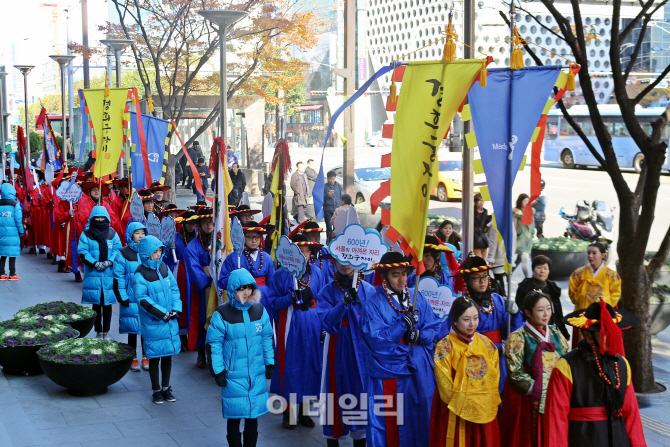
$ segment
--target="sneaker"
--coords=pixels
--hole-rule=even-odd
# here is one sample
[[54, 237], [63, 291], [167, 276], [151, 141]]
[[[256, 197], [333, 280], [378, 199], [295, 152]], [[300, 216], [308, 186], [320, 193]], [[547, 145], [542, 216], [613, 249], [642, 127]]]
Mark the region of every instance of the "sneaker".
[[296, 428], [298, 426], [290, 423], [290, 416], [288, 412], [285, 412], [283, 416], [283, 424], [284, 428], [292, 430]]
[[45, 249], [39, 249], [39, 254], [46, 254], [46, 253]]
[[46, 259], [52, 260], [53, 259], [55, 260], [54, 256], [50, 253], [47, 253]]
[[75, 282], [83, 282], [83, 280], [80, 272], [76, 272], [75, 275]]
[[149, 369], [149, 360], [145, 357], [143, 357], [142, 362], [142, 369], [146, 371], [150, 370]]
[[12, 280], [20, 280], [21, 278], [20, 276], [16, 275], [12, 275], [7, 279]]
[[196, 367], [203, 369], [207, 367], [205, 356], [198, 356], [197, 359], [196, 363]]
[[138, 372], [141, 370], [139, 364], [139, 362], [137, 358], [136, 358], [134, 359], [133, 360], [130, 369], [134, 372]]
[[162, 396], [165, 401], [170, 402], [175, 402], [176, 400], [176, 398], [172, 395], [171, 390], [171, 386], [165, 390], [161, 391]]
[[101, 337], [105, 340], [114, 340], [112, 336], [107, 333], [104, 333], [103, 337]]
[[154, 391], [153, 396], [153, 403], [156, 404], [163, 404], [164, 402], [161, 391]]
[[58, 272], [61, 273], [72, 273], [72, 271], [71, 267], [67, 266], [62, 269], [63, 270], [59, 269]]
[[304, 415], [300, 414], [298, 418], [298, 423], [306, 427], [311, 428], [315, 426], [313, 419], [309, 416]]
[[9, 276], [7, 275], [3, 275], [5, 274], [1, 275], [0, 276], [0, 280], [9, 280]]
[[96, 335], [96, 339], [103, 339], [103, 334], [101, 333], [97, 333]]

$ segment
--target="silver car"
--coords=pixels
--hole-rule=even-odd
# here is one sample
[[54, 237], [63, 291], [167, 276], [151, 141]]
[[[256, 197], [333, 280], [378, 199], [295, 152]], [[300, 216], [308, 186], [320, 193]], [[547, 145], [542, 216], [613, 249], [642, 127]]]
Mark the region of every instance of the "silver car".
[[[388, 180], [391, 176], [391, 168], [369, 167], [364, 168], [355, 168], [354, 173], [354, 183], [355, 197], [352, 198], [355, 204], [365, 202], [369, 202], [371, 194], [375, 192], [380, 186], [381, 182]], [[333, 168], [337, 176], [335, 180], [344, 186], [342, 175], [343, 166], [340, 165]]]

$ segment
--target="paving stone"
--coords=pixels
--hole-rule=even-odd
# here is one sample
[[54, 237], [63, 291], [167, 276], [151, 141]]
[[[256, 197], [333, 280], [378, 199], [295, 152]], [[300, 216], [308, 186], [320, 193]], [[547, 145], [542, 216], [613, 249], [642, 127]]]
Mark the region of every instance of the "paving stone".
[[141, 436], [137, 436], [130, 438], [117, 438], [104, 440], [88, 441], [81, 443], [82, 447], [124, 447], [130, 445], [134, 445], [144, 447], [181, 447], [170, 436], [164, 433], [154, 434]]
[[[209, 428], [194, 415], [179, 415], [160, 418], [153, 418], [149, 420], [129, 420], [115, 423], [120, 432], [127, 438], [135, 437], [153, 433], [162, 433], [193, 430], [206, 430]], [[167, 402], [162, 405], [168, 405], [171, 404]]]
[[36, 400], [20, 402], [20, 404], [26, 415], [33, 415], [45, 413], [76, 411], [82, 411], [100, 408], [100, 405], [91, 397], [80, 397], [75, 399], [41, 400]]
[[107, 422], [122, 423], [125, 421], [139, 421], [151, 419], [151, 415], [140, 405], [129, 405], [127, 406], [106, 407], [82, 411], [63, 412], [63, 415], [68, 425], [73, 426], [90, 425], [98, 423], [102, 421]]
[[34, 431], [41, 436], [44, 445], [56, 445], [68, 442], [78, 442], [82, 443], [88, 441], [94, 441], [118, 438], [122, 437], [122, 435], [114, 424], [110, 422], [108, 423], [102, 423], [72, 427], [67, 427], [38, 430]]

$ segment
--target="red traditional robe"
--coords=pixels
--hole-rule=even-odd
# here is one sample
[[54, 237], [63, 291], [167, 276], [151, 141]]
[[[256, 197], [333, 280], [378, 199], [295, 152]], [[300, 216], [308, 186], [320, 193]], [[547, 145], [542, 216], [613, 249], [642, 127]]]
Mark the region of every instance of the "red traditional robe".
[[[59, 256], [66, 256], [66, 266], [73, 266], [72, 255], [77, 255], [72, 250], [72, 241], [76, 246], [83, 227], [77, 220], [79, 203], [72, 203], [59, 199], [58, 205], [54, 210], [54, 215], [55, 225], [58, 229], [57, 231], [61, 238], [64, 245], [62, 252]], [[72, 218], [69, 213], [71, 208], [75, 215]], [[61, 224], [66, 224], [61, 229]]]
[[51, 188], [46, 183], [34, 188], [31, 194], [31, 210], [30, 208], [32, 228], [30, 229], [35, 233], [29, 236], [28, 245], [37, 245], [49, 247], [51, 243], [51, 212], [53, 208]]
[[[78, 234], [81, 234], [87, 223], [91, 212], [95, 204], [91, 197], [84, 194], [79, 201], [79, 205], [76, 217], [78, 222]], [[120, 238], [126, 233], [119, 233], [117, 228], [120, 228], [120, 223], [117, 215], [108, 201], [103, 199], [101, 205], [105, 207], [110, 217], [110, 226], [116, 231]]]
[[[63, 220], [59, 222], [59, 209], [63, 201], [54, 194], [52, 199], [53, 207], [53, 222], [54, 222], [51, 233], [50, 246], [50, 253], [56, 256], [65, 256], [68, 239], [67, 219], [70, 215], [63, 216]], [[66, 223], [65, 227], [61, 228], [62, 221]], [[65, 207], [66, 205], [69, 211], [69, 202], [65, 202]]]
[[[545, 402], [544, 428], [544, 447], [610, 447], [607, 413], [603, 397], [607, 383], [598, 376], [598, 372], [585, 359], [583, 345], [586, 341], [581, 339], [579, 348], [568, 353], [557, 362], [551, 374]], [[617, 360], [621, 386], [617, 392], [622, 393], [625, 399], [621, 412], [611, 420], [612, 447], [647, 447], [640, 418], [639, 410], [631, 378], [630, 366], [624, 357], [618, 356]]]

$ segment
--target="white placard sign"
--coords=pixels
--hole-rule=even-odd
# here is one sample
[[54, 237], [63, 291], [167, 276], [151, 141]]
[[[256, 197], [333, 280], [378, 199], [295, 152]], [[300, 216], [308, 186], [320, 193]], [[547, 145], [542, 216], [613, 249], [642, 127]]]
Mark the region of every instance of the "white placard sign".
[[79, 201], [82, 195], [82, 189], [76, 183], [72, 184], [65, 182], [58, 187], [56, 191], [56, 196], [62, 200], [70, 202], [75, 203]]
[[231, 238], [233, 246], [235, 252], [240, 253], [243, 251], [245, 243], [245, 239], [242, 227], [237, 217], [233, 217], [232, 221], [231, 230]]
[[347, 226], [353, 224], [360, 224], [360, 222], [356, 209], [352, 206], [341, 210], [337, 215], [332, 222], [334, 235], [338, 235], [342, 233]]
[[440, 285], [437, 280], [431, 277], [427, 277], [419, 279], [418, 289], [431, 306], [435, 313], [440, 318], [442, 318], [449, 314], [452, 304], [456, 297], [450, 287], [446, 285]]
[[306, 269], [307, 261], [297, 245], [290, 241], [287, 236], [282, 236], [275, 253], [278, 262], [290, 275], [297, 279], [302, 278]]
[[148, 234], [155, 237], [159, 239], [161, 238], [161, 225], [160, 221], [157, 216], [153, 213], [149, 213], [146, 225]]
[[138, 194], [134, 191], [131, 202], [129, 206], [130, 213], [133, 221], [141, 223], [144, 219], [144, 210], [142, 200]]
[[342, 264], [350, 265], [355, 269], [369, 269], [374, 263], [378, 263], [381, 257], [388, 251], [388, 247], [384, 244], [379, 234], [374, 230], [365, 228], [359, 224], [350, 224], [344, 230], [344, 232], [331, 241], [329, 245], [329, 250], [333, 257]]
[[173, 217], [167, 215], [161, 220], [160, 231], [160, 239], [164, 245], [168, 245], [174, 241], [175, 235], [175, 221]]

